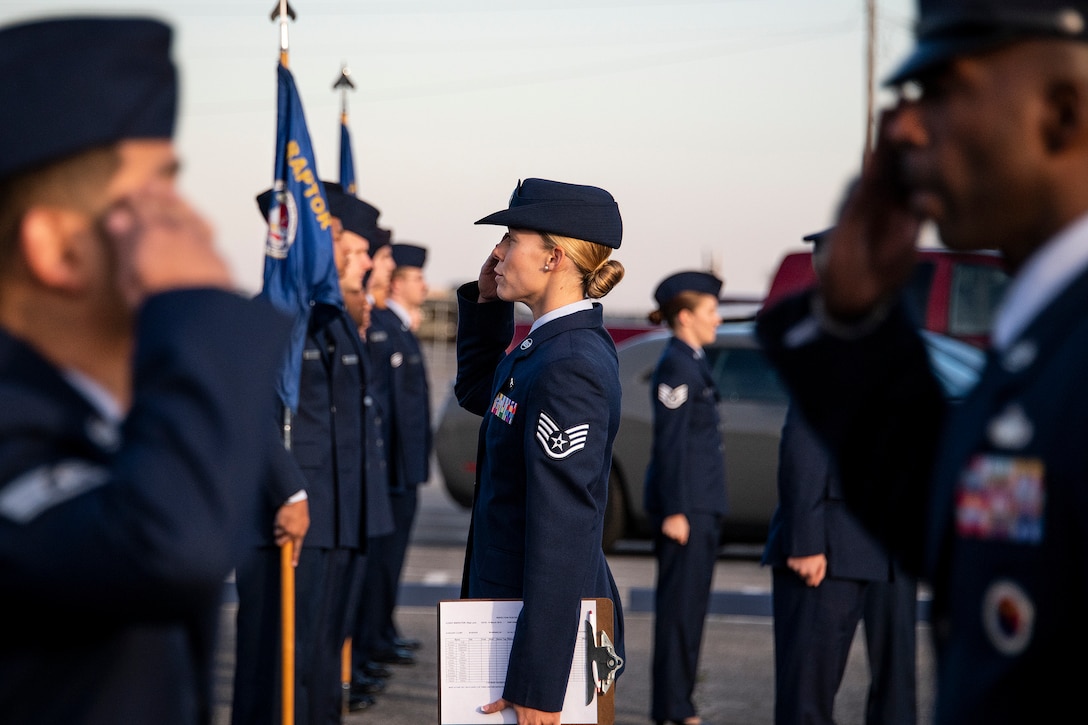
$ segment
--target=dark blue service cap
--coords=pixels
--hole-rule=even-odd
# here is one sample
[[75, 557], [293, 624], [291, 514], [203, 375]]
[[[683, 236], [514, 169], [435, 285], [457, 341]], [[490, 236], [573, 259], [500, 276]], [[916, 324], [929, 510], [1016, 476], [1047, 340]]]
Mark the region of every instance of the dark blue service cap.
[[170, 57], [172, 31], [166, 24], [150, 18], [89, 16], [35, 21], [0, 28], [0, 166], [0, 179], [83, 151], [129, 139], [168, 139], [173, 136], [177, 104], [177, 73]]
[[597, 187], [571, 184], [534, 178], [530, 178], [519, 182], [510, 198], [509, 207], [478, 220], [475, 224], [488, 224], [546, 232], [591, 242], [614, 248], [620, 248], [622, 233], [622, 223], [617, 203], [608, 192]]
[[[345, 191], [339, 183], [323, 181], [325, 191], [331, 214], [340, 220], [345, 229], [365, 238], [371, 243], [378, 230], [377, 222], [380, 215], [379, 210], [367, 202]], [[371, 252], [375, 248], [371, 245]]]
[[374, 239], [368, 238], [370, 242], [370, 246], [369, 249], [371, 256], [380, 248], [391, 244], [392, 235], [392, 231], [389, 229], [377, 227]]
[[423, 268], [425, 261], [427, 252], [426, 248], [416, 245], [401, 243], [396, 243], [391, 246], [392, 256], [397, 268], [404, 267], [414, 267]]
[[676, 273], [666, 278], [659, 284], [654, 293], [654, 298], [661, 309], [680, 293], [687, 291], [712, 295], [717, 298], [724, 283], [721, 279], [710, 273], [695, 271], [685, 271]]
[[1088, 41], [1088, 0], [918, 0], [919, 12], [916, 28], [916, 46], [911, 54], [885, 83], [895, 85], [914, 79], [957, 57], [982, 53], [1019, 40], [1049, 38]]

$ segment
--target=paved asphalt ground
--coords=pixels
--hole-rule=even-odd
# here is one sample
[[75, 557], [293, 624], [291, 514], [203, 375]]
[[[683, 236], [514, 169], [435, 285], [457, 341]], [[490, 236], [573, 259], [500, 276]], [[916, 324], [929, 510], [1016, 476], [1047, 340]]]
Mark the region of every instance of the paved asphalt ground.
[[[758, 565], [755, 547], [725, 548], [715, 571], [712, 612], [707, 619], [695, 698], [702, 717], [715, 725], [765, 725], [773, 722], [773, 633], [769, 610], [770, 574]], [[436, 608], [439, 599], [457, 597], [468, 514], [449, 499], [439, 481], [421, 488], [421, 506], [406, 566], [396, 621], [405, 634], [424, 642], [415, 666], [393, 666], [394, 674], [376, 705], [365, 711], [344, 716], [344, 725], [416, 725], [438, 722], [437, 685]], [[627, 635], [627, 669], [616, 685], [616, 725], [646, 725], [649, 721], [649, 675], [652, 635], [652, 591], [654, 580], [654, 560], [644, 542], [626, 542], [620, 552], [608, 558], [622, 593]], [[860, 629], [836, 704], [836, 718], [840, 725], [862, 724], [868, 674]], [[233, 603], [223, 608], [223, 627], [218, 666], [216, 725], [229, 724], [230, 685], [233, 669]], [[919, 724], [931, 723], [932, 664], [927, 625], [919, 624]]]
[[[773, 635], [770, 614], [770, 572], [758, 565], [759, 546], [724, 548], [715, 572], [710, 614], [706, 622], [695, 701], [702, 717], [714, 725], [766, 725], [773, 722]], [[403, 578], [396, 618], [403, 634], [423, 641], [416, 665], [393, 667], [394, 673], [376, 705], [363, 712], [344, 715], [344, 725], [417, 725], [438, 723], [437, 679], [436, 602], [458, 596], [469, 514], [450, 500], [435, 466], [432, 481], [420, 489], [420, 505]], [[655, 562], [647, 542], [627, 541], [608, 560], [621, 591], [626, 623], [626, 670], [616, 684], [616, 725], [644, 725], [648, 723]], [[860, 628], [836, 703], [836, 721], [841, 725], [862, 724], [869, 675]], [[215, 725], [229, 725], [234, 639], [233, 616], [236, 608], [228, 591], [217, 663], [217, 708]], [[927, 624], [920, 623], [918, 635], [919, 725], [932, 723], [933, 663]], [[427, 349], [436, 410], [449, 389], [451, 350]]]

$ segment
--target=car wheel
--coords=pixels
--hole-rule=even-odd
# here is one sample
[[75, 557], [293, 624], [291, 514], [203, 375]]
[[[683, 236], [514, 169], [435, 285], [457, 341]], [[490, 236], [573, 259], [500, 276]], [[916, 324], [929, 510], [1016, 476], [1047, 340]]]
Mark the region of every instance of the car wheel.
[[613, 549], [617, 541], [623, 538], [626, 532], [626, 507], [624, 490], [619, 476], [614, 469], [610, 473], [608, 495], [602, 539], [602, 549], [607, 552]]

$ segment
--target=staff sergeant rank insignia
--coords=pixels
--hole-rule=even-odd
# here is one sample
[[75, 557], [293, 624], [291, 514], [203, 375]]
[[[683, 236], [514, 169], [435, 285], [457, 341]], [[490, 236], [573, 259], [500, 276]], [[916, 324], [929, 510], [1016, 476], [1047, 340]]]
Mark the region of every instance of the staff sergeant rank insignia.
[[688, 386], [683, 384], [673, 388], [662, 382], [658, 387], [657, 395], [658, 399], [667, 409], [674, 410], [683, 405], [688, 400]]
[[536, 436], [546, 454], [553, 459], [563, 459], [575, 452], [584, 448], [588, 436], [589, 424], [582, 424], [563, 430], [552, 418], [542, 411], [538, 420]]

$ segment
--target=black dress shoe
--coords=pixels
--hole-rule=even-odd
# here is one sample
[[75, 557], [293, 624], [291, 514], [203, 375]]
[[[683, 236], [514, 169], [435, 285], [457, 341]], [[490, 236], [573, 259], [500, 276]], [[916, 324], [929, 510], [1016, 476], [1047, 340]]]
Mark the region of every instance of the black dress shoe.
[[356, 712], [364, 710], [370, 707], [376, 703], [376, 699], [372, 696], [367, 694], [356, 694], [353, 692], [349, 697], [348, 708], [349, 712]]
[[391, 678], [393, 673], [391, 669], [375, 661], [369, 661], [364, 664], [363, 670], [364, 674], [369, 677], [383, 679]]
[[385, 664], [408, 665], [413, 665], [416, 661], [416, 657], [410, 650], [394, 647], [395, 648], [372, 654], [372, 659], [377, 662]]
[[382, 692], [386, 686], [386, 680], [376, 677], [364, 676], [355, 678], [351, 683], [350, 691], [352, 695], [360, 694], [361, 695], [372, 695]]
[[393, 641], [394, 647], [409, 650], [418, 650], [423, 646], [420, 640], [412, 638], [395, 637]]

